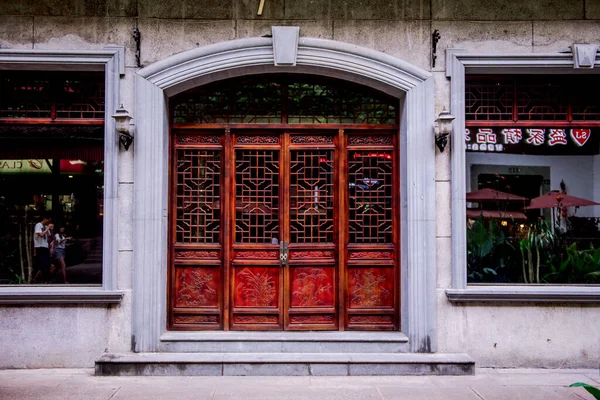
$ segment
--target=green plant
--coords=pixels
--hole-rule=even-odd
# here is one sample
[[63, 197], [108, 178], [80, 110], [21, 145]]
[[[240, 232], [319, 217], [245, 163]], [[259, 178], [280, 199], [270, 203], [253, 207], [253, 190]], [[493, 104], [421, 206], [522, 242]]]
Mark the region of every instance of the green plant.
[[497, 222], [493, 220], [486, 222], [481, 215], [477, 220], [473, 221], [467, 229], [467, 248], [468, 276], [471, 281], [494, 281], [498, 280], [499, 274], [506, 266], [511, 253], [514, 249], [508, 238]]
[[590, 393], [595, 399], [600, 400], [600, 389], [590, 385], [583, 382], [577, 382], [570, 385], [568, 386], [571, 387], [582, 387]]
[[551, 229], [544, 220], [540, 220], [527, 227], [523, 236], [519, 243], [519, 247], [521, 254], [521, 258], [523, 278], [525, 283], [540, 283], [540, 267], [542, 259], [542, 255], [546, 254], [552, 248], [555, 241], [555, 237]]

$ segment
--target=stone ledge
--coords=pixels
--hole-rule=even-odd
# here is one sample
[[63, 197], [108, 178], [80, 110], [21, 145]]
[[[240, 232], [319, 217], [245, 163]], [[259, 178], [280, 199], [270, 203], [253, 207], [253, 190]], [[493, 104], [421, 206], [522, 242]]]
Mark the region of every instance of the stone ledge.
[[457, 303], [469, 303], [494, 302], [498, 303], [507, 302], [546, 303], [600, 303], [600, 286], [588, 286], [584, 287], [570, 286], [553, 286], [549, 287], [543, 286], [476, 286], [465, 289], [447, 289], [446, 294], [450, 302]]
[[121, 302], [124, 293], [120, 291], [105, 290], [95, 287], [72, 287], [66, 288], [60, 287], [38, 286], [29, 286], [25, 288], [20, 287], [0, 287], [0, 304], [11, 304], [15, 305], [26, 304], [116, 304]]
[[313, 332], [270, 332], [266, 331], [256, 332], [238, 332], [230, 331], [226, 332], [222, 331], [208, 332], [186, 332], [182, 331], [178, 332], [171, 331], [166, 333], [161, 336], [161, 341], [215, 341], [219, 342], [228, 341], [287, 341], [310, 342], [314, 341], [331, 342], [408, 342], [408, 337], [402, 332]]
[[396, 354], [380, 353], [376, 354], [370, 353], [132, 353], [130, 354], [105, 354], [96, 361], [96, 375], [161, 375], [165, 376], [178, 375], [252, 375], [256, 376], [271, 375], [441, 375], [474, 375], [475, 362], [467, 355], [459, 353], [436, 353], [428, 354], [410, 353]]

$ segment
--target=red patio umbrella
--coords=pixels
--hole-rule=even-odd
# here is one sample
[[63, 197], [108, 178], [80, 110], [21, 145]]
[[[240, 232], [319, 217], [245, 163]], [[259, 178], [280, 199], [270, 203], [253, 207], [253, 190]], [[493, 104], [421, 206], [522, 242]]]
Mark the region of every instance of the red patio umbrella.
[[532, 199], [530, 205], [523, 209], [535, 209], [565, 207], [578, 207], [585, 206], [600, 205], [600, 203], [585, 199], [561, 193], [558, 191], [552, 191]]
[[526, 201], [530, 199], [524, 197], [504, 192], [489, 188], [485, 188], [479, 190], [466, 193], [466, 201], [477, 202], [509, 201]]

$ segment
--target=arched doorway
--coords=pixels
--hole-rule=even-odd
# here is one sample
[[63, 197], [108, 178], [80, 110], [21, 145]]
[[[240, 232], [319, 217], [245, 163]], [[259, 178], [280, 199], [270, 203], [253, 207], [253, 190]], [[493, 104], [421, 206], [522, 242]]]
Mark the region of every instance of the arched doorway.
[[399, 125], [399, 99], [366, 87], [331, 78], [294, 74], [270, 74], [224, 80], [186, 91], [170, 99], [171, 155], [169, 231], [169, 330], [399, 330], [400, 194], [398, 133]]

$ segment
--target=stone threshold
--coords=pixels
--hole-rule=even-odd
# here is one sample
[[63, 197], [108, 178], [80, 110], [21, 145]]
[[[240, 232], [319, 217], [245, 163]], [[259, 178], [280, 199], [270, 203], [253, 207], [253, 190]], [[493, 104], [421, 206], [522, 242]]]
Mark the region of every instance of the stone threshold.
[[237, 341], [250, 342], [254, 341], [259, 342], [270, 342], [274, 341], [293, 342], [312, 342], [316, 341], [325, 342], [393, 342], [408, 343], [408, 336], [401, 332], [372, 332], [362, 331], [358, 332], [346, 331], [342, 332], [336, 331], [324, 331], [320, 332], [312, 331], [305, 332], [293, 331], [259, 331], [209, 331], [199, 332], [171, 331], [161, 335], [160, 340], [166, 342], [173, 342], [184, 341], [194, 342], [198, 341], [205, 342], [218, 342]]
[[160, 376], [220, 375], [241, 376], [295, 376], [400, 375], [474, 375], [475, 363], [468, 355], [461, 353], [399, 353], [395, 354], [385, 353], [129, 353], [127, 354], [105, 354], [96, 361], [96, 375], [117, 376], [139, 375]]

